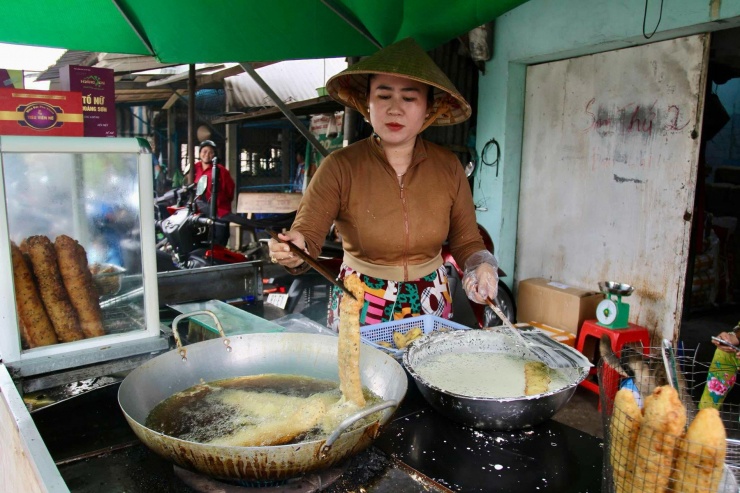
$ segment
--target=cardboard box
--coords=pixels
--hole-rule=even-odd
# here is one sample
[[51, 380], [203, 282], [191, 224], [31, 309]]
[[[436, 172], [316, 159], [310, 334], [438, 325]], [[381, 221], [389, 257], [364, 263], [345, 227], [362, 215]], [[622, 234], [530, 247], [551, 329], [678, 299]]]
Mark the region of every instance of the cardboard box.
[[533, 278], [520, 281], [517, 292], [517, 320], [526, 323], [539, 323], [569, 332], [576, 335], [584, 320], [595, 318], [596, 308], [599, 302], [604, 299], [603, 293], [585, 290], [561, 283], [540, 278]]
[[48, 91], [8, 88], [0, 88], [0, 135], [32, 135], [55, 136], [82, 136], [84, 132], [81, 93], [77, 92]]

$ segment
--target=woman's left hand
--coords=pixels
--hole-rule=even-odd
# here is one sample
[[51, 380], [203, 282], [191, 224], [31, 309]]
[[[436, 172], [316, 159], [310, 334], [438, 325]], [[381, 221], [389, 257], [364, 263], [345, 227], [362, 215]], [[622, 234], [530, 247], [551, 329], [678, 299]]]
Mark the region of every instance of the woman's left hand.
[[492, 265], [488, 263], [482, 263], [473, 270], [466, 273], [463, 278], [462, 284], [468, 298], [477, 303], [485, 304], [488, 297], [492, 300], [496, 298], [498, 287], [498, 273], [496, 268]]

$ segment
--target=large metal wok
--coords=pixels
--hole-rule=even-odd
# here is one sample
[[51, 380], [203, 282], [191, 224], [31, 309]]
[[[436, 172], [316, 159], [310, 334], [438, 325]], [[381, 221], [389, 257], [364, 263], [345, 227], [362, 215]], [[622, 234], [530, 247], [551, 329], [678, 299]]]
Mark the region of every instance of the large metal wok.
[[[465, 396], [436, 386], [422, 378], [415, 370], [422, 361], [437, 354], [446, 353], [488, 352], [524, 356], [526, 350], [514, 340], [504, 334], [486, 330], [467, 330], [444, 333], [433, 333], [413, 342], [403, 357], [403, 364], [414, 379], [421, 393], [434, 409], [451, 419], [476, 428], [485, 429], [510, 430], [530, 427], [540, 423], [551, 417], [570, 400], [578, 384], [588, 375], [587, 368], [558, 368], [568, 382], [567, 386], [541, 394], [530, 396], [498, 398]], [[486, 375], [467, 373], [468, 378], [483, 379]], [[466, 375], [466, 368], [459, 368], [461, 374]]]
[[[362, 384], [385, 401], [346, 420], [326, 439], [279, 446], [245, 447], [207, 445], [175, 438], [152, 430], [145, 425], [147, 416], [158, 403], [176, 393], [199, 383], [241, 376], [276, 373], [299, 375], [338, 381], [337, 352], [337, 339], [331, 336], [295, 333], [267, 333], [242, 335], [205, 341], [163, 354], [138, 367], [125, 378], [119, 389], [119, 403], [128, 422], [141, 441], [159, 455], [187, 469], [222, 479], [239, 479], [257, 481], [286, 479], [329, 467], [361, 451], [371, 443], [379, 432], [379, 427], [388, 421], [407, 391], [407, 377], [401, 365], [384, 352], [362, 344], [360, 361]], [[358, 419], [380, 410], [380, 417], [366, 425], [345, 432]], [[183, 317], [179, 316], [173, 326]]]

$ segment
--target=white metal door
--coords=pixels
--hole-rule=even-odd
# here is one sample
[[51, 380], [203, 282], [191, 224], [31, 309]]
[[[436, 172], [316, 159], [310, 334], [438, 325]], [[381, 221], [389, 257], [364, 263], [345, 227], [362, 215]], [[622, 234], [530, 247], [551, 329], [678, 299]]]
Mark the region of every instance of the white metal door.
[[708, 35], [700, 35], [528, 67], [515, 278], [543, 277], [587, 289], [598, 290], [598, 281], [616, 281], [635, 285], [635, 294], [623, 300], [630, 304], [630, 322], [647, 327], [655, 337], [676, 338], [681, 315], [694, 196], [707, 60]]

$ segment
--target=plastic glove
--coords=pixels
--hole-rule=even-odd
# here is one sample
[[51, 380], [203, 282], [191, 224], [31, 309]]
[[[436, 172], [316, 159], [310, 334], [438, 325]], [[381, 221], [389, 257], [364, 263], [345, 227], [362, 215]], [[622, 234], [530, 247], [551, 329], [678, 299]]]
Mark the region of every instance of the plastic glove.
[[485, 304], [488, 297], [492, 300], [496, 297], [498, 288], [498, 262], [493, 254], [485, 249], [472, 254], [465, 263], [464, 275], [462, 282], [463, 288], [468, 298], [476, 303]]

